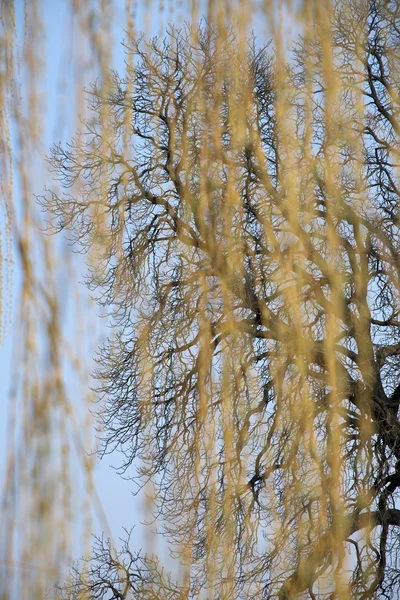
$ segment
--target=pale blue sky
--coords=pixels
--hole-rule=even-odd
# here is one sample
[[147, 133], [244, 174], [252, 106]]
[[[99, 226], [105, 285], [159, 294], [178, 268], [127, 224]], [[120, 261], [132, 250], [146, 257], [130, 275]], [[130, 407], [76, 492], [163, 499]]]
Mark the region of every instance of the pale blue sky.
[[[70, 7], [72, 3], [67, 0], [44, 0], [43, 20], [45, 27], [45, 37], [42, 41], [45, 45], [45, 70], [43, 97], [44, 148], [49, 148], [53, 142], [66, 141], [74, 134], [75, 120], [74, 99], [77, 73], [73, 65], [77, 55], [76, 38], [72, 36]], [[122, 479], [110, 466], [110, 462], [117, 463], [118, 457], [107, 456], [102, 461], [96, 460], [95, 482], [114, 540], [124, 535], [123, 529], [137, 525], [136, 533], [133, 537], [133, 545], [138, 548], [145, 544], [143, 529], [138, 525], [143, 516], [143, 499], [133, 498], [130, 492], [134, 488], [130, 482]], [[16, 311], [16, 302], [20, 280], [20, 274], [17, 263], [14, 268], [13, 279], [14, 294], [12, 312], [13, 321], [6, 338], [0, 348], [0, 441], [2, 445], [0, 457], [0, 470], [4, 467], [6, 452], [7, 411], [11, 378], [13, 373], [12, 356], [13, 342], [18, 332], [18, 315]], [[185, 11], [185, 6], [190, 3], [181, 3], [181, 7], [171, 15], [169, 8], [171, 4], [166, 2], [166, 7], [163, 16], [158, 9], [153, 14], [144, 10], [147, 2], [139, 0], [136, 21], [136, 31], [145, 30], [152, 35], [160, 33], [171, 18], [180, 21], [189, 16]], [[125, 0], [117, 0], [115, 4], [114, 39], [114, 55], [113, 66], [118, 70], [123, 70], [123, 52], [119, 42], [124, 36], [124, 18]], [[74, 330], [73, 300], [65, 292], [64, 303], [64, 315], [66, 327]], [[40, 194], [46, 184], [50, 185], [49, 175], [43, 168], [32, 183], [32, 194]], [[77, 413], [82, 417], [82, 405], [81, 391], [71, 379], [69, 384], [71, 397], [76, 405]], [[19, 35], [23, 33], [24, 0], [15, 0]], [[76, 279], [69, 282], [61, 282], [65, 290], [73, 289], [82, 278], [84, 265], [82, 261], [82, 268]], [[259, 37], [265, 37], [265, 19], [255, 19], [254, 26]], [[94, 520], [93, 531], [99, 533], [103, 526]], [[88, 73], [88, 78], [82, 82], [86, 85], [92, 81]], [[16, 181], [15, 196], [18, 199], [18, 181]], [[82, 288], [82, 298], [86, 293]], [[77, 479], [81, 476], [77, 472]]]
[[[71, 3], [67, 0], [45, 0], [43, 13], [44, 31], [43, 44], [45, 44], [44, 61], [42, 126], [44, 127], [43, 144], [44, 152], [55, 142], [70, 140], [76, 125], [74, 103], [76, 87], [76, 71], [73, 63], [77, 56], [76, 39], [72, 34]], [[139, 521], [144, 518], [143, 499], [133, 498], [131, 492], [134, 488], [132, 483], [121, 478], [109, 464], [118, 462], [118, 458], [107, 456], [101, 461], [96, 459], [95, 484], [114, 540], [118, 543], [118, 538], [125, 536], [123, 528], [137, 527], [131, 541], [137, 549], [146, 542]], [[10, 388], [15, 371], [13, 363], [13, 349], [17, 343], [18, 329], [18, 294], [21, 283], [21, 273], [14, 248], [13, 293], [11, 312], [12, 323], [0, 348], [0, 470], [3, 479], [9, 440], [7, 438]], [[63, 315], [65, 327], [73, 339], [75, 323], [73, 298], [67, 293], [79, 285], [82, 300], [89, 295], [80, 283], [85, 270], [84, 262], [77, 260], [77, 278], [61, 282], [63, 295]], [[124, 35], [124, 0], [117, 0], [114, 27], [114, 54], [113, 67], [123, 71], [123, 52], [120, 42]], [[77, 412], [78, 420], [83, 423], [86, 408], [81, 395], [86, 392], [76, 385], [73, 372], [69, 369], [68, 392]], [[161, 32], [159, 14], [153, 19], [141, 9], [137, 12], [136, 25], [137, 31], [145, 28], [153, 34]], [[51, 186], [51, 176], [43, 167], [30, 182], [32, 195], [42, 193], [45, 185]], [[18, 45], [22, 48], [24, 25], [24, 0], [16, 0], [17, 25], [19, 38]], [[105, 525], [94, 518], [91, 528], [94, 533], [101, 533]], [[18, 212], [19, 182], [16, 178], [14, 193]], [[83, 85], [88, 85], [94, 76], [88, 72], [87, 78], [83, 78]], [[76, 464], [76, 481], [82, 481], [82, 473]], [[80, 555], [82, 546], [81, 539], [77, 539], [76, 549]], [[74, 505], [77, 512], [84, 501], [83, 497]], [[0, 555], [0, 581], [4, 567]], [[93, 316], [90, 326], [96, 325], [96, 320]], [[83, 537], [80, 528], [76, 537]], [[22, 97], [24, 94], [24, 82], [22, 78]]]

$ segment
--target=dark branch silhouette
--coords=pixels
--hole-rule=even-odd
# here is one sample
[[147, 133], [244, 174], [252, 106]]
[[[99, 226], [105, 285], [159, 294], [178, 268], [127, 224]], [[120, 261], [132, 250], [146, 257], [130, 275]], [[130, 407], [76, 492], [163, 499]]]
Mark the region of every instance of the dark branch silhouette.
[[[121, 580], [109, 547], [99, 544], [92, 562], [88, 598], [129, 597], [185, 597], [212, 586], [211, 597], [335, 598], [341, 576], [352, 598], [395, 597], [399, 594], [399, 511], [397, 504], [400, 482], [399, 205], [399, 8], [397, 2], [339, 2], [332, 13], [332, 67], [324, 67], [324, 41], [318, 29], [295, 42], [285, 70], [270, 47], [259, 48], [252, 38], [243, 54], [233, 27], [222, 34], [206, 24], [195, 31], [170, 29], [164, 39], [127, 43], [126, 50], [132, 61], [124, 78], [114, 71], [110, 90], [93, 85], [88, 96], [92, 115], [85, 132], [65, 147], [53, 147], [50, 162], [66, 191], [63, 196], [51, 191], [41, 200], [57, 231], [66, 228], [79, 248], [95, 256], [88, 283], [102, 304], [110, 307], [117, 333], [99, 353], [97, 370], [102, 454], [119, 450], [121, 474], [156, 483], [155, 514], [164, 519], [164, 535], [191, 565], [191, 583], [179, 590], [160, 575], [149, 577], [151, 591], [144, 591], [148, 577], [131, 557]], [[78, 598], [83, 588], [78, 575], [66, 598]], [[339, 84], [326, 84], [333, 67]]]

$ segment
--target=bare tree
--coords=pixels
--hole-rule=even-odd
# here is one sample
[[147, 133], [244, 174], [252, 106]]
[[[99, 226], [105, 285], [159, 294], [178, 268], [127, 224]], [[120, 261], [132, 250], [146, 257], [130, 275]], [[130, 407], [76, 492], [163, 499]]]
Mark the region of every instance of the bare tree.
[[[126, 77], [113, 72], [107, 90], [95, 84], [88, 90], [91, 115], [84, 132], [67, 147], [55, 146], [50, 161], [67, 193], [48, 192], [42, 200], [57, 231], [66, 227], [79, 247], [92, 253], [89, 285], [112, 312], [116, 334], [98, 354], [99, 414], [103, 453], [120, 451], [120, 473], [156, 484], [155, 513], [163, 518], [165, 536], [190, 568], [190, 582], [179, 590], [166, 586], [165, 597], [196, 596], [200, 588], [215, 597], [316, 598], [393, 598], [400, 592], [398, 563], [400, 512], [396, 505], [400, 480], [399, 210], [399, 3], [362, 1], [341, 2], [309, 20], [304, 36], [295, 43], [286, 66], [279, 53], [248, 40], [245, 48], [233, 28], [169, 29], [165, 39], [127, 43]], [[93, 567], [89, 597], [98, 598], [103, 576]], [[93, 565], [109, 555], [109, 548], [99, 545]], [[114, 592], [114, 597], [130, 597], [128, 592]], [[107, 568], [117, 569], [106, 557]]]
[[69, 581], [59, 589], [59, 598], [63, 600], [73, 600], [77, 598], [91, 598], [113, 600], [123, 600], [127, 598], [140, 598], [152, 600], [159, 598], [164, 598], [170, 600], [177, 600], [183, 597], [181, 588], [172, 582], [170, 575], [161, 568], [156, 558], [152, 558], [132, 552], [129, 546], [130, 534], [128, 534], [120, 552], [116, 552], [111, 546], [110, 542], [103, 538], [95, 537], [92, 554], [84, 567], [81, 563], [72, 569]]

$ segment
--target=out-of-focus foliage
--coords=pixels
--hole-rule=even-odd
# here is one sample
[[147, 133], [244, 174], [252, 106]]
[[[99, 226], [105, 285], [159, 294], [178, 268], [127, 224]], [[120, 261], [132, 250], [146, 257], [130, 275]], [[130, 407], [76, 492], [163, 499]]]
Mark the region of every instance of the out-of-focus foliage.
[[[274, 3], [236, 7], [210, 2], [204, 21], [194, 20], [204, 7], [193, 7], [193, 19], [181, 27], [170, 26], [161, 38], [137, 37], [131, 22], [125, 42], [126, 72], [108, 70], [107, 37], [90, 36], [103, 76], [87, 90], [88, 114], [81, 130], [70, 143], [53, 146], [48, 160], [57, 184], [38, 199], [53, 232], [65, 232], [88, 257], [88, 286], [112, 316], [113, 332], [97, 356], [97, 416], [100, 427], [101, 453], [117, 452], [121, 474], [154, 486], [153, 509], [182, 569], [175, 582], [154, 557], [131, 552], [128, 540], [120, 553], [106, 540], [98, 539], [91, 559], [77, 566], [59, 593], [62, 598], [307, 598], [396, 598], [400, 593], [398, 488], [400, 484], [399, 192], [400, 74], [399, 69], [400, 5], [396, 2], [346, 0], [342, 2], [310, 2], [284, 7]], [[56, 308], [48, 332], [51, 345], [45, 415], [68, 405], [60, 371], [64, 350]], [[266, 21], [271, 39], [266, 45], [248, 31], [254, 13]], [[19, 243], [29, 297], [31, 246], [24, 247], [26, 232]], [[296, 19], [300, 35], [287, 48], [285, 20]], [[39, 517], [38, 532], [51, 521], [57, 497]], [[53, 438], [37, 431], [35, 438], [46, 456]], [[54, 289], [49, 281], [43, 292], [50, 308]], [[32, 487], [41, 502], [44, 494]]]

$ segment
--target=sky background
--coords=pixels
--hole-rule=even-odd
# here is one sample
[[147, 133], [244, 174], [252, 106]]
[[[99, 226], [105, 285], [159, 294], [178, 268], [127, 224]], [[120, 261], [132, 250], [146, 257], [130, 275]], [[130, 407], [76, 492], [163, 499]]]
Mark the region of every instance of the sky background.
[[[53, 143], [64, 142], [71, 138], [77, 125], [75, 100], [77, 82], [83, 81], [83, 85], [88, 85], [92, 78], [90, 68], [83, 74], [77, 72], [76, 65], [80, 50], [74, 30], [69, 1], [61, 0], [45, 0], [42, 4], [44, 58], [42, 95], [43, 99], [43, 155]], [[139, 522], [146, 518], [145, 499], [141, 496], [134, 498], [131, 493], [133, 489], [132, 483], [121, 478], [110, 465], [117, 463], [117, 457], [106, 456], [103, 460], [95, 460], [95, 485], [114, 540], [118, 545], [118, 538], [124, 537], [124, 529], [136, 526], [131, 543], [137, 549], [149, 543]], [[16, 373], [15, 364], [15, 345], [18, 340], [18, 313], [17, 309], [18, 291], [21, 284], [21, 274], [17, 261], [13, 271], [13, 297], [11, 301], [11, 324], [0, 348], [0, 471], [4, 475], [8, 444], [9, 412], [10, 390]], [[66, 327], [72, 334], [76, 333], [76, 308], [71, 291], [80, 285], [80, 300], [87, 304], [85, 310], [93, 310], [93, 316], [85, 325], [94, 330], [82, 338], [82, 353], [91, 357], [95, 349], [89, 340], [96, 340], [105, 326], [95, 315], [95, 306], [91, 307], [88, 293], [80, 283], [85, 270], [84, 260], [76, 260], [76, 276], [70, 273], [70, 281], [60, 281], [63, 291], [63, 317]], [[146, 9], [146, 2], [139, 0], [135, 23], [136, 31], [145, 31], [150, 35], [160, 34], [169, 22], [180, 23], [189, 17], [187, 3], [181, 2], [179, 7], [171, 12], [171, 3], [166, 2], [164, 11]], [[124, 55], [120, 42], [124, 35], [124, 16], [125, 0], [118, 0], [115, 4], [112, 47], [113, 55], [112, 66], [121, 72], [124, 68]], [[75, 380], [71, 370], [71, 378], [68, 382], [68, 390], [76, 411], [78, 422], [82, 428], [87, 420], [87, 406], [82, 397], [85, 393]], [[42, 193], [45, 185], [51, 185], [51, 175], [42, 167], [32, 183], [32, 195]], [[18, 43], [21, 48], [23, 41], [25, 4], [23, 0], [16, 0]], [[253, 20], [255, 33], [259, 40], [266, 40], [265, 19], [259, 19], [255, 13]], [[102, 533], [105, 524], [94, 518], [90, 528], [95, 533]], [[152, 549], [166, 552], [159, 535], [156, 541], [151, 542]], [[65, 241], [61, 241], [67, 255], [71, 251]], [[18, 180], [15, 184], [16, 203], [18, 206]], [[76, 480], [82, 476], [76, 463]], [[22, 95], [24, 90], [22, 78]]]
[[[42, 14], [44, 54], [42, 96], [43, 100], [43, 154], [55, 143], [68, 141], [74, 133], [77, 125], [76, 112], [71, 109], [75, 101], [77, 81], [76, 65], [80, 48], [76, 46], [76, 30], [74, 31], [69, 1], [61, 0], [45, 0]], [[133, 484], [119, 476], [110, 465], [117, 461], [107, 455], [103, 460], [95, 459], [95, 486], [107, 519], [107, 524], [116, 543], [120, 537], [125, 537], [124, 528], [130, 529], [135, 524], [135, 532], [132, 538], [133, 545], [138, 548], [145, 542], [144, 530], [140, 523], [145, 517], [144, 500], [132, 497]], [[21, 284], [21, 273], [14, 247], [13, 256], [15, 263], [12, 275], [11, 321], [0, 349], [0, 441], [1, 445], [0, 468], [3, 479], [9, 443], [7, 432], [9, 425], [9, 412], [10, 391], [16, 372], [14, 363], [16, 349], [19, 356], [18, 339], [18, 297]], [[89, 294], [81, 282], [86, 268], [85, 262], [75, 258], [76, 274], [69, 273], [70, 281], [60, 281], [64, 291], [62, 308], [66, 331], [71, 333], [71, 339], [80, 339], [76, 336], [75, 307], [71, 291], [79, 285], [80, 300], [90, 306], [94, 316], [86, 325], [94, 331], [86, 331], [80, 340], [86, 347], [81, 349], [81, 353], [92, 355], [95, 349], [88, 344], [87, 338], [98, 339], [99, 330], [104, 330], [104, 324], [94, 314], [99, 311], [90, 302]], [[124, 12], [126, 3], [122, 0], [115, 3], [115, 14], [112, 45], [113, 61], [111, 66], [120, 71], [124, 70], [124, 54], [120, 43], [125, 34]], [[74, 405], [78, 422], [82, 427], [83, 439], [86, 432], [84, 423], [87, 418], [87, 405], [81, 396], [86, 392], [79, 387], [71, 370], [71, 378], [67, 383], [69, 395]], [[153, 35], [161, 33], [163, 19], [165, 25], [167, 16], [159, 13], [153, 16], [143, 9], [143, 2], [138, 8], [136, 18], [136, 31], [147, 30]], [[32, 195], [42, 194], [45, 186], [52, 184], [51, 174], [43, 167], [32, 182]], [[23, 0], [15, 0], [19, 49], [23, 47], [25, 4]], [[95, 516], [90, 527], [95, 534], [101, 534], [106, 525]], [[80, 74], [82, 85], [86, 86], [92, 81], [94, 76], [89, 68], [85, 77]], [[82, 473], [76, 460], [76, 480], [82, 480]], [[19, 184], [16, 180], [14, 191], [17, 205], [19, 194]], [[64, 240], [65, 252], [70, 254], [70, 249]], [[86, 450], [91, 450], [90, 442], [86, 441]], [[24, 94], [24, 83], [22, 77], [22, 97]], [[77, 552], [81, 546], [78, 541]]]

